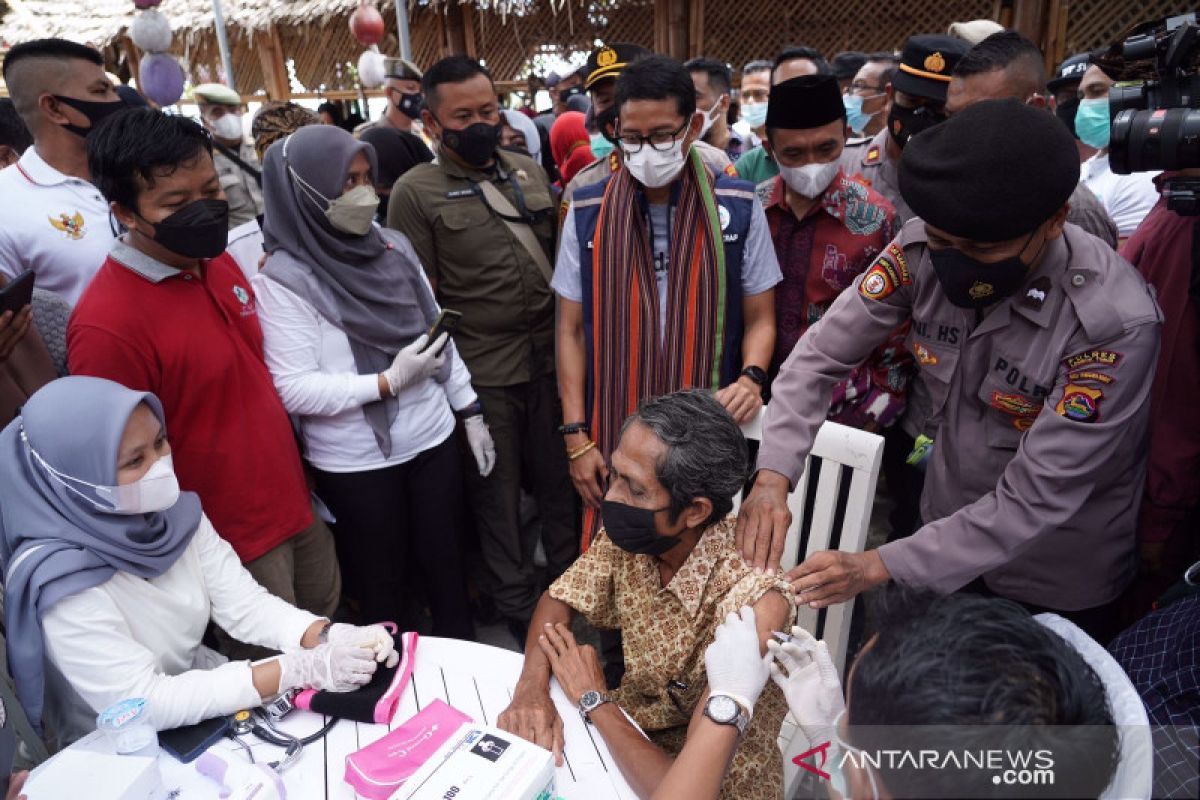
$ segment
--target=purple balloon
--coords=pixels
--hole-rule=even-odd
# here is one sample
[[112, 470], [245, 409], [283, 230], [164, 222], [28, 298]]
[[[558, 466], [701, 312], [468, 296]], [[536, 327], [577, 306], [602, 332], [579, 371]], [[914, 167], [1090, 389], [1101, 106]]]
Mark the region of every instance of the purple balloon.
[[172, 105], [182, 96], [184, 87], [184, 73], [178, 61], [171, 55], [164, 53], [152, 53], [143, 57], [140, 63], [140, 72], [139, 87], [143, 95], [160, 106]]
[[162, 0], [134, 0], [134, 4], [137, 9], [143, 10], [159, 6]]

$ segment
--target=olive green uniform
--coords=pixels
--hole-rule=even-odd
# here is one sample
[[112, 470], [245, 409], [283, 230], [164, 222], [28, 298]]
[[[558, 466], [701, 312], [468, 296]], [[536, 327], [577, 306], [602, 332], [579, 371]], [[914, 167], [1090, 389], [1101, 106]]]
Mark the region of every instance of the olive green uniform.
[[[252, 175], [218, 150], [214, 149], [213, 154], [214, 165], [218, 173], [219, 181], [228, 201], [230, 213], [229, 226], [231, 230], [258, 217], [263, 211], [263, 198], [260, 186]], [[261, 169], [253, 146], [243, 140], [237, 152], [238, 157], [244, 162], [257, 169]]]

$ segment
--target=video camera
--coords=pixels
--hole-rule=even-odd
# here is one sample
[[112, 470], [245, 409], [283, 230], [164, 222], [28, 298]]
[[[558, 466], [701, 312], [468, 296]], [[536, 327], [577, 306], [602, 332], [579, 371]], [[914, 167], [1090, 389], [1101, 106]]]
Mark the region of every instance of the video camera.
[[[1135, 25], [1125, 37], [1092, 61], [1117, 83], [1141, 81], [1138, 85], [1112, 87], [1109, 94], [1112, 125], [1110, 140], [1110, 165], [1113, 172], [1121, 174], [1144, 171], [1177, 170], [1200, 167], [1200, 29], [1195, 12]], [[1167, 181], [1162, 190], [1169, 208], [1179, 214], [1200, 215], [1200, 178], [1178, 177]]]

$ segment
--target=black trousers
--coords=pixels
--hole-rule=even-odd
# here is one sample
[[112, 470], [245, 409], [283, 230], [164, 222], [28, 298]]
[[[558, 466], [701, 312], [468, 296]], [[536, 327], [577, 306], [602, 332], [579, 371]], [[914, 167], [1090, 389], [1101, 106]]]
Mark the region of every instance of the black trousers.
[[466, 455], [466, 481], [486, 570], [482, 578], [484, 592], [492, 597], [498, 612], [507, 619], [527, 624], [543, 589], [532, 560], [537, 539], [521, 529], [520, 496], [522, 485], [528, 487], [536, 502], [541, 528], [541, 538], [547, 561], [546, 579], [552, 581], [570, 566], [578, 554], [579, 537], [575, 490], [571, 485], [563, 438], [557, 431], [561, 415], [554, 375], [549, 375], [526, 383], [502, 387], [475, 387], [496, 447], [496, 464], [489, 477], [480, 477], [469, 451]]
[[381, 469], [350, 473], [332, 473], [313, 469], [319, 494], [336, 518], [335, 542], [347, 592], [359, 602], [365, 624], [394, 619], [404, 629], [412, 629], [418, 616], [406, 584], [407, 575], [415, 573], [421, 578], [432, 616], [434, 636], [474, 639], [474, 630], [465, 587], [462, 546], [463, 483], [459, 449], [454, 435], [406, 463]]
[[923, 468], [905, 463], [915, 444], [914, 438], [905, 433], [898, 423], [885, 431], [884, 451], [881, 468], [893, 506], [889, 515], [890, 531], [888, 537], [889, 542], [904, 538], [915, 532], [921, 525], [920, 503], [924, 485], [925, 474]]

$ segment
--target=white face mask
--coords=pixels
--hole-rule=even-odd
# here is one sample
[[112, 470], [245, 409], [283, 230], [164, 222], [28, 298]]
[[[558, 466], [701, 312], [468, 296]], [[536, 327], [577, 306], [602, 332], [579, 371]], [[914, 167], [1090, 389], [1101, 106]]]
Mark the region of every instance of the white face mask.
[[704, 119], [699, 138], [704, 139], [712, 128], [720, 114], [721, 102], [719, 97], [718, 101], [709, 112], [704, 112]]
[[838, 161], [825, 163], [809, 164], [799, 167], [787, 167], [780, 164], [780, 172], [786, 185], [795, 192], [809, 199], [817, 198], [826, 190], [838, 172]]
[[[96, 485], [58, 471], [30, 446], [22, 430], [22, 437], [29, 451], [42, 467], [60, 484], [89, 502], [101, 511], [125, 515], [163, 511], [175, 506], [180, 494], [180, 489], [173, 467], [173, 460], [170, 454], [160, 457], [138, 481], [128, 484], [113, 486]], [[93, 490], [94, 496], [81, 490], [72, 484], [78, 484]]]
[[232, 140], [239, 140], [243, 138], [242, 116], [239, 114], [227, 114], [226, 114], [210, 123], [214, 134], [221, 139]]
[[640, 151], [632, 154], [623, 143], [624, 162], [635, 179], [648, 188], [660, 188], [668, 185], [678, 177], [684, 167], [686, 156], [682, 149], [683, 139], [676, 139], [667, 152], [661, 152], [643, 141]]

